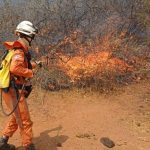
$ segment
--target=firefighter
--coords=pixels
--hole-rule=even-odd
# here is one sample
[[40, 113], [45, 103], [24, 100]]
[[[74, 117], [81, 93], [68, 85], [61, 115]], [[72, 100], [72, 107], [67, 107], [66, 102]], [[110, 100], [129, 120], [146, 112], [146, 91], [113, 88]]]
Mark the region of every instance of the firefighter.
[[[16, 130], [19, 128], [20, 133], [22, 140], [22, 145], [25, 149], [26, 150], [35, 150], [35, 147], [32, 140], [33, 139], [32, 128], [33, 122], [31, 121], [29, 112], [27, 104], [25, 99], [25, 95], [27, 91], [23, 90], [21, 90], [24, 85], [29, 84], [27, 80], [25, 79], [29, 79], [33, 77], [33, 68], [35, 68], [36, 64], [34, 63], [30, 63], [29, 57], [28, 59], [29, 53], [29, 49], [33, 40], [35, 36], [38, 32], [38, 30], [31, 22], [27, 21], [21, 21], [16, 28], [15, 33], [18, 37], [18, 40], [17, 40], [13, 42], [5, 42], [4, 44], [7, 49], [15, 49], [14, 54], [12, 58], [10, 66], [11, 80], [15, 81], [15, 84], [18, 89], [19, 93], [19, 99], [18, 110], [19, 108], [18, 115], [20, 116], [21, 124], [18, 121], [17, 115], [16, 117], [15, 113], [12, 114], [9, 121], [2, 132], [3, 134], [1, 138], [0, 139], [0, 150], [15, 150], [15, 146], [8, 143], [9, 138], [12, 137]], [[6, 104], [11, 111], [11, 104], [10, 104], [16, 96], [16, 94], [15, 90], [11, 84], [10, 85], [9, 89], [6, 93], [4, 90], [2, 96]]]

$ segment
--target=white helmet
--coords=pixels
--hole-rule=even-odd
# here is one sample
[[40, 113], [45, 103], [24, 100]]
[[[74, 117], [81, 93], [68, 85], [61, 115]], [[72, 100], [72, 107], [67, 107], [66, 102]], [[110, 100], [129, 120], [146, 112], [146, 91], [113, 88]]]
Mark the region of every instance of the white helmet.
[[18, 32], [26, 35], [30, 37], [33, 37], [36, 33], [37, 35], [38, 31], [37, 27], [36, 27], [29, 21], [22, 21], [21, 24], [20, 22], [16, 28], [15, 32], [17, 33]]

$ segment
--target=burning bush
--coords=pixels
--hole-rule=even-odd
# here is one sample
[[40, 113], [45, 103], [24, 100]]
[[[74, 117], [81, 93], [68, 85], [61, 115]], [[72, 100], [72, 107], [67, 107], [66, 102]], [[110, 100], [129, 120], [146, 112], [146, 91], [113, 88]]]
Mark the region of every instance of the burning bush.
[[[77, 34], [77, 32], [73, 32], [70, 37], [65, 37], [60, 43], [55, 46], [51, 46], [51, 50], [57, 50], [50, 53], [45, 58], [45, 62], [47, 62], [48, 73], [52, 75], [46, 75], [48, 79], [45, 83], [46, 86], [51, 85], [51, 90], [54, 85], [56, 89], [60, 87], [59, 76], [67, 86], [65, 87], [70, 87], [70, 85], [81, 87], [94, 87], [94, 89], [99, 89], [103, 90], [104, 88], [108, 88], [112, 89], [114, 85], [118, 84], [125, 84], [130, 82], [136, 79], [134, 72], [138, 70], [142, 66], [148, 63], [145, 58], [146, 51], [142, 51], [142, 55], [135, 55], [136, 49], [140, 47], [132, 44], [131, 40], [134, 40], [134, 38], [130, 36], [127, 37], [127, 33], [125, 31], [116, 36], [114, 32], [100, 38], [82, 43], [79, 41], [81, 34]], [[67, 52], [68, 47], [71, 48], [72, 53], [70, 55], [70, 51]], [[130, 40], [129, 43], [125, 41]]]
[[[70, 59], [68, 58], [69, 61], [65, 62], [65, 63], [61, 61], [58, 62], [58, 66], [69, 76], [71, 80], [70, 80], [73, 85], [77, 85], [88, 86], [95, 85], [96, 87], [97, 88], [103, 84], [107, 82], [117, 82], [117, 80], [119, 76], [123, 76], [128, 73], [133, 71], [133, 66], [128, 65], [126, 61], [113, 56], [113, 52], [118, 48], [120, 47], [123, 41], [122, 39], [123, 37], [116, 39], [113, 42], [112, 38], [113, 38], [112, 34], [105, 36], [101, 39], [88, 44], [81, 44], [79, 45], [74, 43], [76, 51], [78, 50], [77, 54]], [[67, 59], [65, 55], [61, 55], [59, 56], [63, 59]]]
[[38, 36], [35, 37], [33, 48], [36, 54], [36, 59], [41, 58], [46, 64], [42, 71], [37, 73], [37, 77], [34, 81], [38, 81], [41, 85], [44, 88], [53, 90], [60, 89], [62, 83], [66, 83], [66, 87], [70, 87], [70, 85], [86, 87], [93, 86], [97, 89], [105, 87], [113, 87], [116, 83], [123, 84], [145, 77], [146, 73], [140, 71], [148, 68], [150, 55], [149, 54], [149, 31], [150, 27], [149, 18], [149, 0], [118, 0], [101, 1], [89, 0], [83, 0], [79, 1], [75, 0], [63, 0], [65, 1], [57, 0], [53, 1], [43, 0], [22, 0], [20, 1], [2, 0], [0, 4], [0, 13], [1, 17], [0, 26], [1, 42], [13, 39], [14, 35], [14, 30], [17, 24], [24, 18], [35, 23], [39, 30]]

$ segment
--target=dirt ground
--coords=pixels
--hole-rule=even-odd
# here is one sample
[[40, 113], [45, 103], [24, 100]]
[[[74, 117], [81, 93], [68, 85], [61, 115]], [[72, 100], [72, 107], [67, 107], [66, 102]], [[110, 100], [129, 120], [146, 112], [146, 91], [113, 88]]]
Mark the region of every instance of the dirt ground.
[[[56, 92], [43, 92], [42, 93], [40, 89], [38, 93], [36, 88], [31, 95], [28, 101], [32, 120], [34, 123], [33, 129], [34, 133], [34, 142], [36, 146], [37, 150], [106, 150], [110, 149], [106, 147], [99, 141], [103, 137], [108, 137], [115, 142], [115, 147], [112, 148], [112, 150], [150, 150], [150, 84], [146, 81], [142, 81], [144, 82], [128, 86], [116, 92], [105, 95], [103, 94], [80, 91], [76, 90], [72, 91], [67, 90]], [[10, 143], [15, 144], [18, 148], [18, 150], [24, 150], [20, 147], [21, 143], [19, 132], [18, 132], [10, 139]], [[0, 130], [3, 128], [8, 119], [0, 114]]]

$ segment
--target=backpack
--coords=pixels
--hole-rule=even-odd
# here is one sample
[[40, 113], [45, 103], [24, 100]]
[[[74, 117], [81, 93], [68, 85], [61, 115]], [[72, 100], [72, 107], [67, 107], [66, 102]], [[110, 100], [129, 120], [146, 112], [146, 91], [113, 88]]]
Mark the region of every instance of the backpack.
[[9, 51], [8, 49], [2, 57], [0, 68], [0, 89], [8, 88], [10, 84], [10, 66], [12, 57], [14, 54], [15, 49], [14, 51], [14, 49], [10, 49]]

